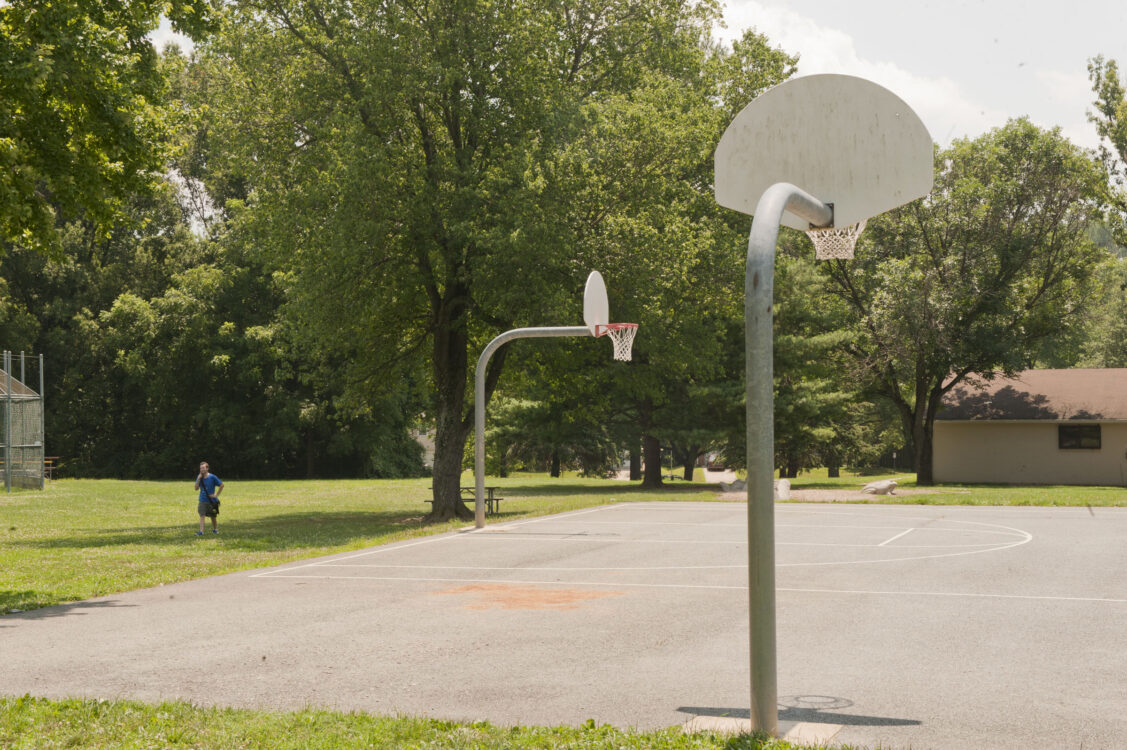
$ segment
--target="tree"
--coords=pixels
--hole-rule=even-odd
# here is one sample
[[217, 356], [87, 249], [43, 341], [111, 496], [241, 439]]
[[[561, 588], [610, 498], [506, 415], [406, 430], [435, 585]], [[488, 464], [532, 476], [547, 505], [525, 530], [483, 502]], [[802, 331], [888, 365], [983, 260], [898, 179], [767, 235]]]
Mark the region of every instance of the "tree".
[[606, 425], [597, 422], [597, 415], [584, 404], [565, 401], [552, 397], [540, 402], [503, 399], [498, 400], [487, 436], [487, 467], [501, 476], [506, 476], [508, 466], [513, 463], [547, 468], [551, 477], [560, 477], [563, 469], [576, 468], [589, 475], [600, 474], [616, 462], [618, 451]]
[[[397, 374], [427, 368], [436, 432], [433, 518], [471, 517], [459, 494], [462, 452], [473, 421], [467, 394], [472, 357], [498, 332], [519, 325], [556, 323], [591, 266], [560, 229], [559, 215], [573, 215], [573, 195], [557, 191], [556, 158], [585, 135], [595, 105], [622, 100], [652, 80], [691, 84], [700, 78], [716, 4], [686, 0], [601, 0], [595, 3], [377, 2], [263, 0], [241, 4], [204, 60], [208, 76], [223, 80], [223, 94], [213, 102], [212, 132], [247, 169], [247, 201], [231, 217], [272, 249], [288, 284], [292, 313], [313, 336], [335, 340], [357, 388], [374, 391], [396, 381]], [[627, 159], [628, 171], [582, 174], [582, 162], [571, 162], [590, 196], [603, 191], [586, 223], [601, 231], [612, 219], [599, 217], [626, 191], [645, 193], [654, 177], [673, 180], [661, 163]], [[702, 166], [708, 163], [713, 141], [693, 155], [696, 196], [708, 194]], [[491, 395], [509, 355], [503, 348], [491, 361], [485, 383]], [[689, 212], [668, 225], [671, 241], [691, 232]], [[630, 237], [618, 234], [619, 246], [605, 245], [614, 259], [628, 253]], [[714, 108], [681, 112], [682, 119], [715, 117]], [[660, 132], [653, 153], [679, 147]]]
[[699, 71], [679, 76], [650, 75], [630, 92], [592, 100], [582, 109], [583, 125], [557, 154], [544, 175], [544, 192], [558, 208], [553, 232], [586, 268], [600, 268], [607, 280], [613, 318], [640, 323], [633, 360], [625, 366], [585, 372], [585, 377], [605, 377], [601, 391], [610, 395], [614, 422], [630, 422], [633, 445], [641, 441], [644, 464], [643, 487], [662, 486], [661, 444], [673, 444], [689, 461], [716, 431], [707, 407], [709, 394], [734, 374], [724, 366], [724, 352], [733, 329], [730, 321], [742, 315], [743, 266], [747, 220], [717, 206], [712, 191], [713, 151], [732, 115], [759, 93], [792, 73], [797, 59], [769, 46], [765, 37], [748, 31], [732, 50], [715, 49]]
[[960, 140], [936, 155], [936, 184], [932, 194], [871, 221], [853, 260], [826, 263], [831, 293], [848, 305], [855, 340], [847, 350], [869, 376], [874, 389], [895, 404], [905, 436], [912, 448], [919, 482], [932, 483], [932, 426], [944, 394], [971, 374], [990, 379], [997, 370], [1010, 375], [1030, 365], [1039, 346], [1083, 323], [1098, 265], [1108, 254], [1089, 239], [1089, 226], [1104, 215], [1107, 176], [1057, 130], [1045, 131], [1019, 118], [974, 140]]
[[1118, 188], [1117, 201], [1120, 212], [1127, 212], [1127, 100], [1119, 74], [1117, 61], [1098, 56], [1089, 60], [1088, 71], [1096, 98], [1095, 111], [1089, 113], [1089, 119], [1095, 124], [1101, 140], [1101, 157]]
[[1127, 367], [1127, 258], [1109, 258], [1108, 262], [1102, 266], [1099, 274], [1101, 293], [1097, 294], [1084, 333], [1084, 339], [1079, 364], [1084, 367], [1117, 368]]
[[125, 215], [122, 209], [131, 195], [148, 187], [164, 168], [161, 145], [165, 138], [166, 114], [162, 107], [163, 80], [157, 54], [147, 36], [166, 13], [177, 29], [199, 39], [214, 21], [208, 0], [131, 0], [109, 3], [92, 0], [60, 0], [53, 2], [14, 0], [0, 4], [0, 181], [0, 243], [17, 244], [37, 250], [59, 250], [61, 246], [56, 227], [60, 219], [84, 217], [104, 232]]
[[812, 259], [808, 239], [788, 230], [782, 244], [799, 245], [799, 252], [780, 252], [776, 261], [775, 338], [774, 354], [775, 460], [784, 477], [795, 478], [799, 470], [818, 465], [827, 453], [833, 469], [841, 465], [833, 450], [841, 428], [847, 420], [850, 404], [856, 400], [856, 392], [850, 388], [852, 374], [843, 361], [841, 350], [848, 342], [851, 334], [840, 326], [843, 315], [839, 305], [827, 304], [821, 292], [823, 283]]

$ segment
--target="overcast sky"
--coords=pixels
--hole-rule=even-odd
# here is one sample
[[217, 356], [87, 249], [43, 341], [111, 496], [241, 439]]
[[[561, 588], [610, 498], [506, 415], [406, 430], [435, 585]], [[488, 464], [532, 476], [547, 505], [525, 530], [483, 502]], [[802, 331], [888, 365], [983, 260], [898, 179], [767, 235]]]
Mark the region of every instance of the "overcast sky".
[[[1064, 134], [1080, 146], [1095, 147], [1099, 141], [1086, 115], [1094, 99], [1087, 73], [1087, 61], [1098, 53], [1127, 65], [1127, 0], [1072, 0], [1067, 3], [1027, 0], [726, 0], [726, 28], [717, 32], [728, 40], [752, 26], [788, 52], [800, 54], [799, 74], [842, 73], [866, 77], [894, 91], [917, 111], [935, 140], [946, 147], [956, 137], [978, 135], [1015, 117], [1028, 116], [1041, 127], [1060, 126]], [[166, 22], [154, 37], [159, 45], [171, 35]]]
[[916, 110], [936, 141], [945, 146], [957, 137], [976, 136], [1015, 117], [1026, 116], [1042, 127], [1060, 126], [1064, 134], [1080, 146], [1095, 147], [1099, 139], [1086, 117], [1094, 99], [1087, 72], [1087, 61], [1098, 54], [1127, 66], [1127, 0], [1072, 0], [1066, 3], [1024, 0], [727, 0], [726, 19], [728, 28], [719, 34], [728, 40], [752, 26], [790, 54], [800, 54], [799, 74], [842, 73], [868, 78], [892, 90]]

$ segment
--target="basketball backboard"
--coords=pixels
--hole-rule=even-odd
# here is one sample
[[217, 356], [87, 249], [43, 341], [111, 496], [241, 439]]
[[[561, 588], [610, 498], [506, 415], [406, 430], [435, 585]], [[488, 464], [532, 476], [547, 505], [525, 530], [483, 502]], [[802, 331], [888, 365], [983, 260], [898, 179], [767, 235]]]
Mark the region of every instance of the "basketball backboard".
[[599, 271], [592, 271], [587, 278], [584, 294], [584, 321], [594, 337], [600, 335], [601, 331], [597, 330], [599, 326], [606, 326], [609, 322], [609, 303], [605, 283]]
[[[763, 192], [780, 181], [792, 184], [834, 207], [834, 227], [844, 227], [877, 215], [930, 193], [933, 182], [933, 144], [929, 133], [916, 113], [898, 96], [871, 81], [847, 75], [825, 74], [791, 79], [761, 94], [738, 114], [723, 135], [715, 152], [715, 193], [718, 204], [752, 216]], [[809, 223], [786, 212], [782, 224], [799, 230], [809, 229]]]

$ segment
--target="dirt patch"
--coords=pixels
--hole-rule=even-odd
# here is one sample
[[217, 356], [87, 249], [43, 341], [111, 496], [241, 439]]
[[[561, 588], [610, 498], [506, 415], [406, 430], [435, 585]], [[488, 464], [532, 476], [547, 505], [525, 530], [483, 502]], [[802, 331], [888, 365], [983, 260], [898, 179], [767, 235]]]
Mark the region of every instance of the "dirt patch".
[[440, 591], [435, 593], [446, 595], [452, 594], [473, 596], [475, 601], [466, 605], [467, 609], [481, 610], [490, 609], [521, 610], [563, 610], [578, 609], [588, 601], [623, 595], [623, 591], [594, 591], [575, 589], [560, 589], [502, 584], [473, 584]]

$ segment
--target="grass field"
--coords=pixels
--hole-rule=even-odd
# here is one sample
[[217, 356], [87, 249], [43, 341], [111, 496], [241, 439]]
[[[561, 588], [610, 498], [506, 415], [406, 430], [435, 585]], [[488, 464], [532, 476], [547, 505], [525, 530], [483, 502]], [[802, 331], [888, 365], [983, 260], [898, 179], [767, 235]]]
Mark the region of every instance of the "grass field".
[[827, 477], [825, 469], [804, 473], [791, 481], [792, 489], [859, 489], [864, 483], [880, 479], [895, 479], [898, 483], [897, 489], [922, 490], [922, 494], [907, 494], [888, 496], [873, 496], [872, 502], [908, 504], [1029, 506], [1063, 506], [1098, 507], [1127, 506], [1127, 488], [1114, 486], [1083, 486], [960, 484], [945, 484], [928, 487], [917, 485], [914, 474], [908, 473], [883, 472], [879, 475]]
[[73, 700], [54, 701], [24, 697], [0, 699], [0, 747], [22, 750], [65, 747], [100, 748], [160, 748], [181, 747], [222, 750], [234, 748], [260, 748], [306, 750], [349, 750], [356, 748], [497, 749], [566, 748], [570, 750], [605, 748], [636, 750], [804, 750], [797, 746], [761, 735], [722, 736], [709, 733], [686, 735], [678, 728], [643, 732], [627, 731], [591, 723], [584, 727], [499, 727], [485, 722], [464, 724], [427, 719], [379, 717], [365, 714], [322, 711], [279, 712], [200, 708], [180, 701], [151, 705], [128, 701]]

